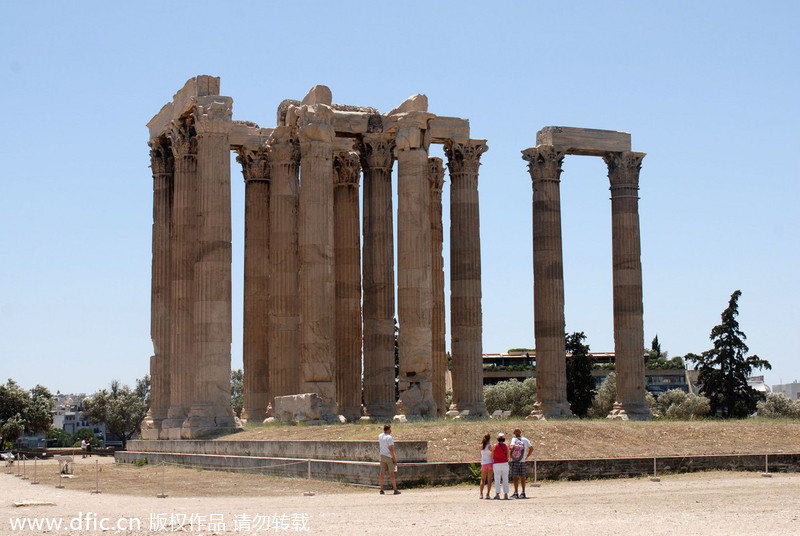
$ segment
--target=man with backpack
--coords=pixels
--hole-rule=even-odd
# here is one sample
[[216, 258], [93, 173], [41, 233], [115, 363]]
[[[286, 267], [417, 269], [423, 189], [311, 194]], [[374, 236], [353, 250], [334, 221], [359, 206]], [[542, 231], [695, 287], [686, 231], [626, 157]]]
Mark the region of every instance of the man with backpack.
[[[518, 499], [526, 499], [525, 489], [526, 483], [526, 461], [532, 453], [533, 449], [529, 440], [521, 435], [521, 430], [517, 427], [513, 432], [515, 437], [511, 440], [510, 447], [509, 475], [513, 478], [514, 492], [511, 498]], [[518, 495], [518, 488], [521, 480], [522, 493]]]

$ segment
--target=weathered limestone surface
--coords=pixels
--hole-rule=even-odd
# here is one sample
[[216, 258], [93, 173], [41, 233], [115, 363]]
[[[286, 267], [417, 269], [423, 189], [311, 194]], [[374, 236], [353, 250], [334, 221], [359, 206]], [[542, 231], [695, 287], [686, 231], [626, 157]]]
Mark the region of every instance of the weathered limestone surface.
[[270, 358], [269, 353], [269, 227], [270, 193], [268, 149], [265, 145], [239, 147], [237, 161], [241, 164], [245, 182], [244, 292], [243, 303], [243, 351], [244, 397], [241, 421], [262, 422], [266, 416], [269, 399]]
[[339, 152], [334, 157], [335, 181], [334, 204], [335, 300], [336, 338], [336, 390], [338, 398], [338, 412], [351, 422], [361, 417], [361, 358], [362, 342], [360, 229], [359, 214], [359, 181], [361, 170], [358, 152]]
[[323, 104], [311, 104], [288, 110], [287, 115], [293, 113], [297, 121], [301, 155], [301, 177], [299, 199], [299, 236], [300, 270], [299, 277], [301, 321], [300, 334], [301, 392], [318, 393], [324, 404], [323, 416], [336, 416], [334, 304], [335, 298], [334, 275], [334, 234], [332, 146], [334, 138], [334, 130], [330, 123], [332, 111]]
[[195, 105], [195, 101], [197, 97], [213, 96], [220, 95], [220, 78], [206, 75], [201, 75], [190, 79], [173, 97], [172, 101], [164, 105], [160, 111], [147, 124], [151, 139], [158, 138], [168, 131], [172, 129], [173, 122], [179, 121], [191, 113]]
[[290, 127], [284, 126], [275, 129], [269, 141], [270, 160], [270, 301], [269, 346], [270, 364], [269, 387], [270, 398], [292, 394], [299, 392], [300, 378], [299, 355], [299, 327], [300, 323], [298, 274], [299, 270], [298, 228], [299, 178], [300, 150], [298, 140]]
[[567, 401], [563, 267], [559, 184], [564, 152], [550, 145], [523, 150], [523, 159], [529, 162], [529, 170], [532, 181], [534, 297], [534, 321], [537, 379], [537, 401], [531, 416], [538, 418], [564, 418], [572, 415]]
[[151, 302], [151, 336], [154, 348], [154, 354], [151, 358], [150, 366], [151, 388], [149, 409], [142, 427], [142, 434], [145, 439], [158, 439], [163, 421], [167, 418], [170, 402], [169, 368], [170, 346], [170, 289], [171, 285], [170, 268], [170, 237], [173, 185], [174, 161], [168, 141], [164, 137], [149, 141], [153, 182], [153, 219], [152, 240], [153, 248]]
[[180, 436], [188, 439], [201, 437], [215, 433], [234, 430], [237, 425], [230, 403], [231, 339], [231, 225], [230, 148], [228, 137], [231, 123], [232, 98], [211, 96], [197, 98], [194, 116], [197, 136], [197, 206], [201, 215], [198, 225], [198, 248], [194, 271], [195, 289], [195, 350], [198, 372], [194, 378], [193, 401]]
[[325, 410], [326, 404], [317, 393], [295, 394], [297, 395], [276, 396], [274, 399], [274, 412], [275, 416], [280, 422], [293, 423], [312, 421], [321, 421]]
[[173, 123], [167, 133], [174, 157], [174, 186], [170, 269], [171, 275], [170, 312], [171, 324], [170, 347], [170, 405], [167, 418], [162, 424], [160, 439], [180, 439], [181, 429], [192, 401], [195, 372], [197, 368], [194, 350], [194, 268], [197, 246], [197, 143], [193, 116], [189, 115]]
[[437, 411], [432, 389], [432, 325], [430, 195], [428, 181], [428, 157], [425, 142], [426, 127], [429, 114], [422, 112], [409, 112], [402, 118], [396, 135], [398, 170], [398, 253], [399, 381], [399, 397], [397, 413], [412, 417], [435, 416]]
[[631, 151], [631, 137], [629, 133], [604, 130], [568, 127], [549, 126], [542, 129], [537, 133], [536, 141], [538, 146], [557, 146], [567, 154], [594, 156], [603, 156], [609, 152]]
[[444, 183], [444, 169], [442, 159], [431, 157], [428, 161], [428, 178], [430, 186], [430, 194], [432, 274], [432, 373], [433, 395], [437, 408], [437, 415], [442, 416], [445, 410], [447, 360], [446, 355], [446, 330], [444, 284], [444, 262], [442, 254], [443, 245], [442, 200], [442, 191]]
[[615, 358], [617, 377], [617, 399], [609, 417], [640, 420], [653, 418], [645, 399], [645, 373], [641, 350], [644, 346], [641, 253], [638, 205], [638, 192], [639, 174], [645, 153], [624, 152], [620, 153], [608, 153], [604, 158], [609, 170], [612, 210], [613, 287], [614, 315]]
[[394, 324], [395, 304], [393, 218], [391, 176], [395, 143], [393, 135], [380, 133], [365, 134], [359, 145], [359, 150], [364, 177], [363, 196], [363, 325], [364, 411], [366, 416], [382, 420], [391, 419], [396, 411], [394, 383]]
[[481, 284], [481, 269], [478, 176], [481, 155], [488, 150], [485, 140], [449, 140], [444, 144], [451, 181], [450, 209], [451, 223], [450, 243], [451, 277], [451, 347], [453, 378], [453, 406], [449, 409], [462, 415], [467, 411], [471, 417], [487, 415], [483, 395]]

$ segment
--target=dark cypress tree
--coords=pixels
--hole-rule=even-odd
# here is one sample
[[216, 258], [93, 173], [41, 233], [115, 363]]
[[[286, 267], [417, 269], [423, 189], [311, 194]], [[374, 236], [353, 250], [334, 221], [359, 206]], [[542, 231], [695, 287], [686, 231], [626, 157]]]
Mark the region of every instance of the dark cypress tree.
[[567, 398], [570, 404], [572, 413], [581, 418], [586, 417], [596, 392], [595, 387], [595, 382], [592, 372], [595, 360], [589, 354], [589, 346], [582, 343], [587, 338], [583, 332], [576, 332], [566, 336], [566, 351], [572, 354], [567, 357], [566, 365], [567, 385]]
[[728, 307], [724, 310], [721, 316], [722, 323], [713, 328], [710, 335], [714, 348], [699, 355], [687, 354], [686, 359], [694, 362], [699, 373], [697, 381], [701, 384], [700, 393], [710, 399], [711, 415], [718, 414], [725, 418], [743, 418], [755, 412], [757, 403], [763, 397], [747, 384], [747, 377], [751, 375], [753, 369], [772, 368], [766, 360], [760, 359], [757, 355], [747, 356], [749, 349], [745, 343], [746, 336], [739, 328], [738, 317], [738, 302], [741, 292], [737, 289], [731, 296]]

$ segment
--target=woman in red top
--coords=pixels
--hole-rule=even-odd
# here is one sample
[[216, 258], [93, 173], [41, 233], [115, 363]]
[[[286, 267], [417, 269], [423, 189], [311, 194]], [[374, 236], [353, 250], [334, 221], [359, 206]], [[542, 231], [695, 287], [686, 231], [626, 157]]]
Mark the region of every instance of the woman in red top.
[[493, 459], [493, 468], [496, 494], [494, 499], [500, 499], [500, 495], [501, 481], [503, 485], [504, 499], [508, 500], [509, 484], [509, 448], [505, 443], [505, 435], [501, 431], [497, 436], [497, 443], [491, 448]]

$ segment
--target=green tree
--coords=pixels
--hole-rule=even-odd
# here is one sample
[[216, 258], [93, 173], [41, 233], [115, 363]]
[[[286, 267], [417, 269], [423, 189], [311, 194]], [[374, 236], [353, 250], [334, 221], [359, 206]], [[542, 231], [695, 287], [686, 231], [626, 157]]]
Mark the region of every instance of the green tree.
[[132, 390], [127, 386], [121, 385], [119, 381], [115, 380], [111, 382], [110, 390], [102, 390], [97, 392], [91, 397], [83, 400], [83, 413], [90, 421], [95, 423], [104, 422], [107, 431], [117, 435], [122, 441], [124, 450], [128, 440], [138, 434], [143, 420], [146, 414], [148, 407], [145, 399], [139, 397], [136, 390]]
[[54, 428], [46, 434], [47, 447], [68, 447], [73, 445], [72, 435], [62, 429]]
[[596, 393], [595, 386], [596, 384], [592, 372], [595, 360], [589, 353], [590, 348], [582, 342], [587, 338], [583, 332], [576, 332], [566, 336], [566, 351], [572, 355], [567, 356], [566, 365], [567, 387], [567, 398], [570, 404], [572, 413], [577, 416], [582, 418], [586, 417]]
[[70, 444], [69, 446], [77, 447], [81, 446], [82, 440], [88, 437], [92, 446], [100, 446], [100, 441], [95, 434], [90, 428], [84, 427], [80, 427], [71, 437]]
[[51, 411], [54, 406], [52, 395], [46, 387], [37, 385], [28, 392], [11, 379], [4, 385], [0, 385], [0, 447], [9, 446], [25, 432], [31, 434], [49, 430], [51, 426]]
[[484, 386], [484, 399], [488, 413], [490, 414], [497, 410], [510, 411], [512, 416], [523, 417], [529, 416], [533, 409], [536, 398], [536, 383], [535, 378], [529, 378], [520, 383], [517, 379], [499, 382], [494, 385], [488, 385]]
[[231, 376], [230, 380], [231, 384], [231, 404], [236, 416], [240, 418], [243, 408], [244, 393], [243, 376], [243, 369], [231, 370]]
[[709, 399], [711, 415], [719, 414], [724, 418], [743, 418], [755, 412], [758, 402], [763, 397], [746, 383], [753, 369], [771, 369], [769, 362], [760, 358], [756, 355], [747, 356], [749, 349], [745, 343], [746, 336], [739, 328], [739, 324], [736, 318], [738, 314], [738, 300], [741, 294], [740, 290], [736, 290], [731, 296], [728, 306], [721, 315], [722, 323], [713, 328], [710, 335], [714, 348], [699, 355], [687, 354], [686, 359], [693, 362], [699, 371], [698, 381], [701, 385], [700, 393]]
[[657, 333], [651, 343], [651, 350], [648, 352], [651, 358], [656, 359], [666, 355], [661, 353], [661, 346], [658, 339]]

